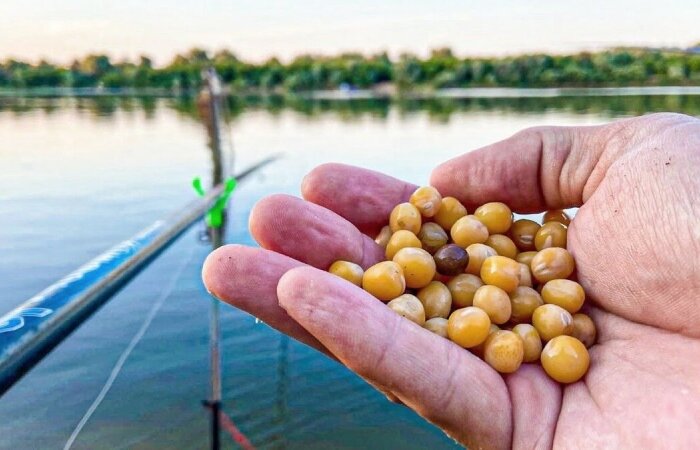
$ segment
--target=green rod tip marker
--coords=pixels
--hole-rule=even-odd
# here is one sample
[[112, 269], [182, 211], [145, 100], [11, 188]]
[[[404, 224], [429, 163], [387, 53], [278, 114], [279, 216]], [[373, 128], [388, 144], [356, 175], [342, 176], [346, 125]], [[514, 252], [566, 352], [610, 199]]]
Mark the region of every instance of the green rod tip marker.
[[[205, 220], [208, 226], [214, 228], [220, 228], [223, 223], [223, 213], [232, 193], [237, 185], [235, 178], [231, 177], [224, 182], [224, 189], [205, 216]], [[192, 181], [192, 187], [200, 197], [204, 197], [206, 193], [203, 187], [202, 182], [200, 177], [195, 177]]]

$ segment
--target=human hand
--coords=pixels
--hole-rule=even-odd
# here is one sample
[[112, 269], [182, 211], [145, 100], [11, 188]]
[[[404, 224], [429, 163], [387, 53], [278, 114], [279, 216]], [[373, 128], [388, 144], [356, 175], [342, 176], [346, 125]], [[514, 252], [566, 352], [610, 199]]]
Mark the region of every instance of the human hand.
[[323, 271], [338, 258], [355, 262], [365, 268], [385, 258], [372, 237], [386, 221], [393, 206], [408, 199], [415, 186], [372, 171], [335, 164], [319, 166], [305, 178], [301, 190], [306, 201], [278, 194], [260, 201], [251, 213], [250, 228], [263, 249], [232, 245], [220, 248], [209, 256], [202, 271], [205, 284], [215, 296], [259, 317], [272, 326], [338, 359], [391, 398], [396, 398], [470, 448], [540, 448], [559, 447], [692, 448], [700, 441], [700, 144], [700, 121], [683, 115], [658, 114], [590, 127], [547, 127], [528, 129], [503, 141], [446, 162], [434, 170], [430, 181], [442, 194], [457, 197], [471, 210], [487, 201], [502, 201], [521, 213], [581, 206], [568, 231], [568, 248], [577, 261], [577, 278], [585, 289], [598, 330], [597, 344], [590, 349], [591, 367], [583, 380], [563, 387], [547, 377], [539, 365], [523, 364], [517, 372], [503, 377], [470, 352], [402, 318], [360, 288]]

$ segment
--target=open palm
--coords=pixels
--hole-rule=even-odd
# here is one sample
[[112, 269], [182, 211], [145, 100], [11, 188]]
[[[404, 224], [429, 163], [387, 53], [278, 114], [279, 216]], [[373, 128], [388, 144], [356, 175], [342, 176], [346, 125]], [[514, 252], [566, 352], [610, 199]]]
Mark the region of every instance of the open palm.
[[470, 209], [488, 201], [502, 201], [521, 213], [576, 206], [582, 206], [569, 228], [568, 245], [577, 262], [577, 278], [588, 294], [592, 316], [598, 327], [598, 343], [590, 349], [591, 368], [583, 380], [563, 387], [549, 379], [538, 365], [524, 364], [518, 372], [503, 377], [469, 352], [397, 315], [361, 289], [323, 271], [338, 258], [355, 262], [366, 268], [384, 258], [383, 251], [372, 239], [396, 204], [407, 200], [415, 186], [369, 170], [334, 164], [319, 166], [304, 179], [302, 190], [305, 200], [283, 195], [270, 196], [257, 204], [250, 218], [251, 231], [263, 249], [231, 245], [215, 251], [206, 261], [203, 275], [206, 286], [217, 297], [259, 317], [272, 326], [338, 359], [388, 396], [407, 405], [469, 448], [620, 448], [692, 448], [700, 442], [700, 142], [700, 120], [666, 113], [590, 127], [545, 127], [525, 130], [506, 140], [449, 161], [434, 170], [431, 182], [442, 194], [457, 197]]

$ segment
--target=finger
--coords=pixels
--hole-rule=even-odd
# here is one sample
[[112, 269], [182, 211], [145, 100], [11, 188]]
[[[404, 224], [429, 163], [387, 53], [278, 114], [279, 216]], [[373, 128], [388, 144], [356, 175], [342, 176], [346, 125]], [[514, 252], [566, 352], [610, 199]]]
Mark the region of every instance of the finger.
[[416, 186], [381, 173], [348, 165], [333, 163], [329, 163], [316, 167], [304, 178], [301, 189], [303, 197], [307, 200], [332, 210], [352, 223], [361, 231], [373, 237], [377, 234], [381, 227], [388, 223], [388, 218], [394, 206], [409, 199]]
[[509, 396], [503, 379], [487, 365], [469, 352], [399, 316], [358, 287], [316, 269], [306, 267], [293, 269], [283, 276], [278, 285], [278, 297], [283, 308], [333, 353], [338, 359], [360, 375], [389, 388], [398, 398], [425, 418], [446, 430], [450, 435], [471, 447], [509, 448], [511, 441], [511, 410]]
[[[218, 298], [257, 317], [270, 326], [336, 359], [322, 344], [295, 321], [279, 305], [276, 292], [277, 284], [281, 276], [291, 268], [303, 266], [300, 262], [276, 253], [258, 248], [253, 248], [237, 245], [226, 245], [212, 252], [206, 260], [203, 269], [203, 279], [208, 291]], [[374, 387], [379, 390], [392, 402], [401, 403], [389, 389], [377, 383], [373, 383]]]
[[208, 291], [217, 298], [224, 301], [257, 317], [267, 324], [280, 331], [323, 352], [327, 352], [324, 346], [295, 321], [279, 306], [276, 291], [277, 282], [283, 274], [292, 268], [304, 265], [293, 259], [267, 250], [236, 245], [227, 245], [214, 250], [204, 262], [202, 275], [204, 283]]
[[354, 262], [366, 268], [384, 259], [384, 251], [374, 240], [363, 234], [351, 223], [328, 209], [292, 196], [278, 194], [267, 197], [256, 204], [250, 216], [250, 231], [258, 243], [264, 248], [278, 252], [318, 268], [327, 269], [334, 261], [343, 260]]
[[562, 393], [560, 386], [545, 374], [541, 366], [534, 364], [523, 364], [516, 373], [507, 375], [505, 379], [510, 393], [513, 411], [513, 449], [548, 449], [552, 448], [555, 429], [561, 406]]
[[579, 206], [590, 196], [604, 176], [607, 169], [614, 159], [612, 154], [603, 155], [607, 141], [625, 127], [624, 121], [601, 126], [577, 127], [541, 127], [526, 129], [505, 140], [465, 154], [446, 162], [434, 169], [431, 176], [431, 182], [442, 194], [457, 197], [469, 210], [489, 201], [501, 201], [509, 205], [515, 210], [523, 213]]

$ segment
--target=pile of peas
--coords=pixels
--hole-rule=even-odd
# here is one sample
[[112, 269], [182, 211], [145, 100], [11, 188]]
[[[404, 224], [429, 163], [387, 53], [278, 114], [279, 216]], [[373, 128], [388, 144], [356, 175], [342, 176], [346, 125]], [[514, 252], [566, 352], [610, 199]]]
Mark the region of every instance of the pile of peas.
[[590, 317], [580, 311], [585, 299], [585, 292], [579, 283], [571, 279], [575, 266], [573, 256], [566, 250], [567, 230], [570, 219], [563, 210], [549, 211], [544, 214], [542, 225], [527, 219], [514, 220], [509, 206], [499, 202], [486, 203], [471, 213], [454, 197], [442, 197], [434, 187], [418, 187], [408, 202], [397, 205], [390, 214], [389, 222], [375, 239], [385, 250], [386, 260], [363, 270], [359, 265], [346, 261], [336, 261], [328, 268], [330, 272], [363, 288], [398, 314], [424, 328], [451, 341], [478, 356], [500, 373], [514, 373], [522, 364], [539, 361], [547, 374], [559, 383], [573, 383], [584, 376], [589, 366], [588, 348], [595, 343], [596, 329]]

